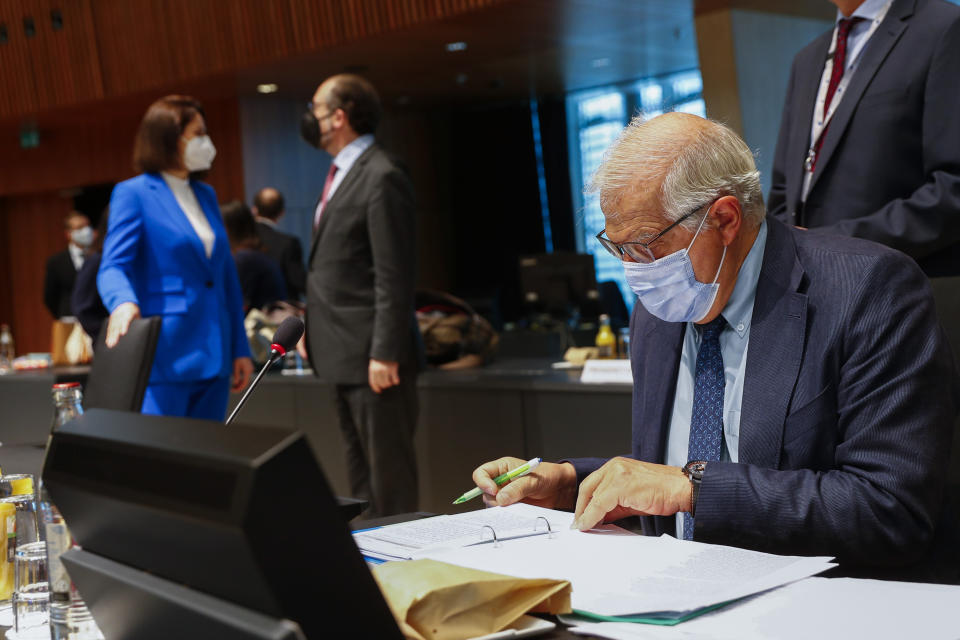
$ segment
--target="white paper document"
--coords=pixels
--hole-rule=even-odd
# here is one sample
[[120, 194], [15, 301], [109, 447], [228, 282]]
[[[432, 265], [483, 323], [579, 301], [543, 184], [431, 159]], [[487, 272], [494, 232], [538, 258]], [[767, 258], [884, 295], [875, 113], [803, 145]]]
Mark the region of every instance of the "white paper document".
[[505, 507], [495, 507], [452, 515], [445, 515], [393, 525], [354, 534], [354, 539], [361, 552], [367, 556], [386, 560], [413, 559], [442, 549], [457, 548], [494, 541], [494, 534], [498, 541], [546, 534], [550, 531], [568, 530], [573, 520], [573, 513], [546, 509], [521, 503]]
[[817, 574], [835, 565], [826, 557], [779, 556], [729, 547], [677, 540], [668, 536], [656, 538], [635, 535], [618, 528], [603, 527], [588, 533], [566, 529], [551, 537], [525, 538], [507, 541], [497, 546], [487, 545], [427, 552], [428, 556], [442, 561], [492, 572], [530, 578], [550, 578], [570, 580], [573, 586], [572, 603], [574, 609], [600, 616], [643, 616], [654, 614], [667, 618], [748, 596]]

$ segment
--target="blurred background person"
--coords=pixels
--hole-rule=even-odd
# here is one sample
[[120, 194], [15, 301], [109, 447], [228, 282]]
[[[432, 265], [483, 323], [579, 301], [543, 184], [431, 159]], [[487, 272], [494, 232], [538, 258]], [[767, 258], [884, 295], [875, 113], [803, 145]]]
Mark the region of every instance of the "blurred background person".
[[334, 384], [340, 427], [347, 445], [347, 466], [353, 496], [370, 500], [367, 518], [414, 511], [418, 508], [417, 472], [413, 439], [418, 415], [417, 378], [423, 349], [414, 311], [416, 259], [416, 210], [413, 187], [404, 168], [373, 139], [382, 111], [377, 91], [366, 79], [345, 73], [328, 78], [317, 89], [301, 123], [301, 133], [308, 143], [327, 152], [333, 158], [314, 218], [314, 231], [310, 255], [306, 325], [311, 364], [320, 379]]
[[287, 289], [280, 268], [274, 259], [265, 252], [257, 229], [257, 225], [251, 212], [247, 205], [239, 201], [233, 201], [222, 205], [221, 210], [225, 227], [228, 235], [240, 282], [245, 312], [251, 309], [260, 309], [273, 302], [287, 299]]
[[257, 222], [256, 228], [265, 251], [279, 265], [283, 275], [287, 293], [287, 299], [300, 301], [304, 293], [306, 277], [300, 240], [295, 236], [280, 231], [277, 224], [285, 213], [285, 201], [282, 194], [275, 188], [267, 187], [260, 190], [254, 197], [252, 210]]
[[912, 256], [929, 277], [960, 275], [960, 118], [955, 114], [960, 97], [957, 70], [960, 66], [960, 8], [941, 0], [831, 0], [838, 7], [834, 27], [801, 50], [794, 58], [777, 142], [768, 201], [769, 214], [789, 224], [874, 240]]
[[243, 322], [242, 294], [214, 190], [196, 178], [211, 167], [216, 151], [208, 135], [201, 103], [187, 96], [170, 95], [153, 103], [147, 110], [137, 134], [134, 149], [134, 166], [141, 174], [116, 186], [111, 197], [109, 226], [98, 277], [98, 288], [110, 315], [106, 339], [107, 348], [114, 346], [136, 316], [161, 316], [163, 320], [157, 350], [142, 409], [144, 413], [223, 420], [231, 388], [237, 392], [246, 386], [253, 368]]
[[71, 297], [77, 275], [85, 260], [87, 251], [93, 242], [95, 235], [88, 216], [74, 210], [64, 218], [65, 233], [68, 243], [67, 249], [51, 256], [47, 262], [44, 287], [44, 302], [54, 319], [58, 319], [74, 315], [71, 305]]
[[92, 245], [81, 268], [77, 273], [72, 295], [71, 302], [73, 312], [86, 334], [94, 339], [94, 346], [104, 321], [109, 317], [109, 313], [103, 303], [97, 288], [97, 275], [99, 270], [109, 217], [109, 207], [101, 215]]

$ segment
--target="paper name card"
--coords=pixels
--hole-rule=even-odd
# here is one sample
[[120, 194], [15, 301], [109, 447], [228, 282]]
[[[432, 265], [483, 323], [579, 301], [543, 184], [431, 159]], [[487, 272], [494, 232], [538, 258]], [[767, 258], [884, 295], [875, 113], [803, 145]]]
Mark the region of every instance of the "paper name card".
[[629, 359], [609, 359], [605, 360], [593, 359], [585, 362], [580, 380], [584, 383], [604, 383], [633, 384], [632, 372]]

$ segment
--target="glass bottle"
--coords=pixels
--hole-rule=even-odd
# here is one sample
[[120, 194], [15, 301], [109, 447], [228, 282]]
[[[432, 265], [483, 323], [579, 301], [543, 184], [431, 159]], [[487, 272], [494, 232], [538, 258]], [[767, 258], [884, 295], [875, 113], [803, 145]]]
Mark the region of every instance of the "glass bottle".
[[600, 323], [600, 327], [595, 340], [595, 344], [599, 351], [598, 356], [601, 359], [611, 359], [616, 357], [616, 345], [617, 339], [611, 328], [609, 315], [603, 314], [599, 317]]
[[[38, 497], [43, 525], [43, 532], [47, 550], [50, 590], [50, 628], [52, 640], [102, 640], [103, 638], [82, 598], [72, 583], [60, 558], [63, 553], [71, 548], [74, 544], [65, 520], [52, 500], [41, 479], [38, 483]], [[81, 386], [78, 382], [53, 385], [55, 413], [50, 435], [69, 421], [83, 414]]]
[[0, 375], [14, 372], [13, 363], [15, 356], [15, 352], [13, 336], [9, 326], [5, 324], [0, 325]]

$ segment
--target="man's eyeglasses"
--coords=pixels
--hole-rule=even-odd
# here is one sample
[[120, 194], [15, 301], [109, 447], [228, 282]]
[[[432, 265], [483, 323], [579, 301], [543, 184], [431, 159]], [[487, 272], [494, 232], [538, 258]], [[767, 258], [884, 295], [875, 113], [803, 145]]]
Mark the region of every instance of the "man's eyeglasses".
[[[318, 121], [326, 119], [330, 117], [334, 114], [335, 110], [328, 110], [328, 112], [322, 116], [316, 118]], [[311, 113], [315, 113], [315, 104], [312, 100], [307, 103], [307, 110]]]
[[661, 238], [668, 232], [705, 207], [701, 205], [678, 219], [663, 230], [650, 240], [646, 242], [633, 241], [633, 242], [616, 243], [605, 237], [605, 228], [595, 237], [609, 253], [621, 261], [625, 255], [640, 263], [650, 263], [657, 259], [649, 247]]

